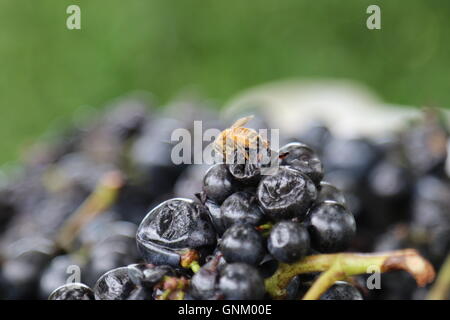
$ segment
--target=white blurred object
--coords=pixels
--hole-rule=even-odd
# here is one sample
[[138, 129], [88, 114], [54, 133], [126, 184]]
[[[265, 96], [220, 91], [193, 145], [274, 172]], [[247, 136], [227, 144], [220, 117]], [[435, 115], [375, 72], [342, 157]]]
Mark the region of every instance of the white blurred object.
[[362, 85], [351, 81], [343, 80], [320, 80], [313, 81], [289, 80], [270, 83], [247, 90], [240, 94], [229, 102], [224, 109], [224, 116], [231, 119], [235, 119], [239, 116], [253, 112], [260, 113], [269, 121], [269, 125], [273, 128], [279, 128], [282, 135], [288, 135], [298, 133], [300, 129], [317, 120], [324, 122], [335, 133], [343, 137], [362, 136], [374, 136], [383, 131], [395, 130], [402, 127], [406, 120], [417, 117], [420, 113], [419, 109], [406, 106], [384, 104], [377, 95]]
[[[230, 123], [241, 116], [254, 113], [263, 115], [270, 127], [280, 129], [280, 134], [286, 136], [293, 136], [309, 125], [314, 121], [320, 121], [327, 125], [333, 133], [345, 138], [358, 137], [379, 137], [381, 133], [387, 133], [396, 131], [404, 127], [407, 121], [420, 117], [420, 108], [402, 105], [386, 104], [370, 89], [359, 83], [348, 80], [340, 80], [324, 79], [322, 80], [290, 80], [273, 82], [246, 90], [231, 100], [224, 108], [223, 115]], [[447, 173], [450, 177], [450, 158], [448, 156], [446, 166]], [[450, 113], [447, 109], [442, 111], [450, 121]], [[450, 155], [450, 140], [447, 149]]]

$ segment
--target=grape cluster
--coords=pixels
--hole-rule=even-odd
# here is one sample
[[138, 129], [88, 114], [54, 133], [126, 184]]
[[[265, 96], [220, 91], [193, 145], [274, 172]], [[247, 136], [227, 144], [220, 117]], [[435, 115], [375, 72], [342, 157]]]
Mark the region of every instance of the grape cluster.
[[[393, 136], [377, 140], [336, 138], [325, 126], [315, 126], [286, 140], [276, 153], [279, 157], [278, 171], [265, 176], [260, 164], [175, 165], [171, 160], [170, 134], [176, 128], [190, 128], [194, 119], [203, 119], [204, 128], [225, 128], [216, 115], [189, 103], [179, 103], [162, 113], [147, 107], [141, 100], [133, 98], [119, 101], [100, 117], [91, 117], [87, 125], [77, 125], [55, 139], [39, 143], [24, 157], [24, 164], [8, 182], [0, 181], [0, 299], [98, 300], [199, 299], [270, 299], [266, 283], [282, 266], [292, 266], [308, 256], [346, 251], [381, 251], [415, 247], [439, 269], [450, 249], [449, 181], [445, 170], [447, 133], [446, 127], [436, 120], [428, 118]], [[363, 291], [359, 284], [365, 277], [354, 278], [351, 282], [336, 282], [320, 299], [400, 299], [423, 298], [428, 288], [417, 289], [411, 277], [403, 272], [382, 275], [383, 290]], [[63, 247], [57, 240], [67, 223], [86, 206], [86, 200], [98, 193], [99, 181], [111, 172], [120, 172], [124, 178], [113, 203], [72, 234], [76, 237]], [[285, 299], [301, 299], [318, 278], [318, 272], [296, 275], [287, 285]], [[261, 117], [253, 121], [267, 128]]]
[[[265, 297], [263, 280], [275, 271], [279, 263], [295, 263], [310, 253], [331, 253], [345, 250], [349, 246], [356, 231], [356, 225], [352, 214], [347, 208], [341, 192], [329, 183], [323, 181], [323, 167], [318, 155], [309, 147], [297, 141], [282, 147], [278, 152], [280, 156], [279, 168], [275, 174], [267, 175], [256, 174], [251, 180], [242, 178], [233, 174], [232, 165], [216, 164], [207, 171], [203, 180], [203, 189], [199, 197], [206, 206], [216, 208], [210, 215], [212, 224], [216, 231], [218, 244], [208, 262], [193, 276], [191, 285], [194, 298], [201, 299], [222, 298], [237, 299], [261, 299]], [[227, 286], [240, 289], [232, 292], [227, 290]]]
[[[322, 164], [313, 150], [301, 143], [292, 143], [280, 149], [279, 153], [284, 155], [276, 174], [266, 176], [256, 173], [250, 179], [234, 172], [231, 165], [221, 164], [213, 165], [204, 175], [202, 192], [198, 194], [198, 201], [184, 198], [175, 198], [164, 201], [149, 212], [141, 222], [136, 233], [137, 246], [145, 264], [116, 268], [102, 275], [93, 288], [95, 299], [146, 299], [157, 298], [230, 299], [263, 299], [266, 295], [264, 279], [272, 274], [278, 263], [293, 263], [314, 252], [330, 253], [345, 250], [349, 245], [356, 231], [355, 220], [344, 204], [335, 200], [341, 197], [339, 190], [328, 183], [321, 181], [323, 174]], [[67, 296], [67, 286], [63, 286], [51, 297], [58, 298]], [[196, 273], [180, 272], [184, 268], [191, 268]]]
[[[415, 248], [439, 270], [450, 252], [450, 185], [448, 161], [449, 131], [448, 126], [436, 110], [426, 110], [421, 118], [416, 119], [404, 128], [399, 128], [398, 132], [388, 132], [379, 135], [376, 139], [358, 138], [345, 139], [334, 135], [325, 125], [317, 123], [295, 136], [314, 147], [320, 155], [326, 169], [325, 179], [341, 189], [345, 195], [345, 199], [339, 195], [338, 202], [345, 202], [355, 216], [358, 227], [358, 231], [350, 249], [357, 251], [374, 251], [379, 252], [409, 248]], [[417, 288], [412, 278], [402, 273], [382, 274], [383, 290], [370, 290], [366, 297], [370, 299], [422, 299], [426, 297], [427, 289]], [[324, 191], [333, 188], [327, 186]]]

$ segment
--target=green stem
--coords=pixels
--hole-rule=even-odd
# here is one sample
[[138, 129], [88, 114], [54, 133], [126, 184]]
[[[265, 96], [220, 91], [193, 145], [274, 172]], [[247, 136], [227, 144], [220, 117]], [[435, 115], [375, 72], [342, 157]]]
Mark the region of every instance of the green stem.
[[199, 271], [200, 267], [199, 263], [198, 262], [199, 258], [199, 254], [196, 250], [192, 249], [187, 249], [181, 256], [180, 260], [180, 264], [183, 268], [190, 269], [195, 273]]
[[437, 279], [435, 283], [432, 287], [427, 297], [427, 300], [446, 300], [450, 294], [450, 253], [446, 259], [439, 272]]
[[189, 265], [191, 266], [189, 266], [191, 270], [195, 273], [197, 273], [200, 269], [201, 268], [198, 262], [199, 261], [194, 261]]
[[267, 237], [270, 235], [271, 230], [273, 227], [273, 223], [269, 222], [268, 223], [257, 226], [256, 228], [260, 233], [261, 231], [261, 235], [266, 238]]
[[273, 227], [273, 223], [269, 222], [268, 223], [257, 226], [256, 229], [260, 231], [269, 230]]
[[332, 284], [339, 280], [340, 280], [341, 276], [336, 266], [332, 266], [331, 268], [323, 272], [313, 284], [303, 298], [303, 300], [315, 300], [319, 297], [324, 293], [324, 288], [328, 287], [330, 283]]
[[171, 289], [168, 289], [164, 290], [162, 294], [158, 297], [158, 300], [168, 300], [169, 296], [172, 292], [172, 290]]
[[330, 287], [338, 280], [343, 280], [351, 276], [367, 273], [375, 267], [382, 272], [387, 272], [393, 270], [404, 270], [412, 274], [420, 287], [432, 281], [435, 275], [434, 270], [430, 263], [418, 254], [416, 250], [410, 249], [397, 251], [371, 254], [347, 253], [327, 254], [308, 256], [296, 263], [290, 264], [280, 264], [278, 270], [269, 278], [265, 282], [266, 288], [270, 295], [275, 299], [283, 299], [286, 295], [286, 287], [294, 276], [305, 273], [318, 272], [324, 272], [312, 286], [305, 296], [304, 299], [317, 299]]
[[85, 225], [86, 225], [96, 217], [107, 210], [115, 201], [123, 182], [121, 174], [116, 171], [105, 173], [93, 192], [69, 218], [62, 227], [59, 232], [56, 239], [57, 246], [63, 250], [70, 251], [74, 240]]
[[161, 294], [155, 299], [160, 300], [183, 300], [185, 295], [184, 293], [185, 289], [189, 286], [189, 280], [183, 277], [180, 278], [168, 276], [164, 276], [162, 280], [156, 287], [157, 287], [163, 290]]
[[284, 297], [286, 293], [285, 289], [294, 276], [301, 274], [322, 271], [324, 271], [330, 267], [332, 259], [329, 255], [315, 255], [306, 257], [298, 262], [293, 264], [288, 264], [280, 263], [280, 264], [276, 272], [270, 278], [266, 279], [265, 284], [267, 290], [272, 297], [280, 299]]

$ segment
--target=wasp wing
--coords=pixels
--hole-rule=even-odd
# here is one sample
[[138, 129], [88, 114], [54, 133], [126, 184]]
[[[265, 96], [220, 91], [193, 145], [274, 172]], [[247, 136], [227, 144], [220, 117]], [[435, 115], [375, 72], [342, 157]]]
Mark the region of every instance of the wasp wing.
[[237, 120], [231, 127], [232, 128], [236, 128], [241, 127], [246, 124], [251, 120], [252, 120], [254, 116], [253, 115], [249, 115], [251, 116], [244, 117]]

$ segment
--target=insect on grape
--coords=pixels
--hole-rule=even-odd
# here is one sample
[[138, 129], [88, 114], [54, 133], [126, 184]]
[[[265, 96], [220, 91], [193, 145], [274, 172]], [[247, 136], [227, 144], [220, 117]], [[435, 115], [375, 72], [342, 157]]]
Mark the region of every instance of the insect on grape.
[[[244, 162], [249, 160], [255, 162], [260, 160], [262, 155], [260, 151], [269, 149], [269, 143], [263, 138], [253, 129], [242, 127], [246, 124], [254, 117], [252, 116], [248, 116], [243, 118], [238, 119], [230, 128], [223, 130], [215, 140], [213, 145], [216, 152], [223, 156], [227, 163], [233, 163], [237, 159], [238, 161], [245, 160]], [[256, 158], [252, 157], [256, 154]]]

